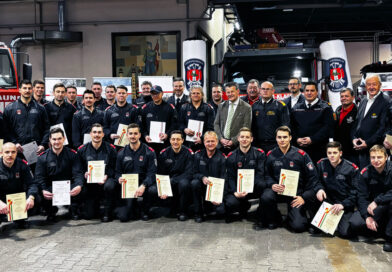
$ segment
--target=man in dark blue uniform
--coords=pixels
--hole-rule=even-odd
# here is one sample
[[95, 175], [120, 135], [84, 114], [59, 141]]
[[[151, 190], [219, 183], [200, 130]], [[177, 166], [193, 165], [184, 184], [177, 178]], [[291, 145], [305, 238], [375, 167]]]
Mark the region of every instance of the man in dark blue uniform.
[[80, 161], [75, 150], [67, 148], [63, 145], [65, 140], [65, 135], [62, 129], [58, 128], [53, 128], [50, 132], [50, 141], [51, 147], [39, 155], [35, 171], [35, 181], [39, 187], [43, 199], [42, 203], [43, 207], [48, 214], [47, 221], [55, 221], [55, 216], [57, 212], [57, 207], [52, 206], [52, 201], [53, 197], [52, 190], [52, 181], [64, 181], [69, 180], [71, 183], [71, 189], [70, 193], [71, 197], [70, 213], [74, 221], [80, 219], [80, 205], [82, 198], [81, 194], [84, 182], [84, 178], [81, 169]]
[[331, 107], [327, 102], [323, 101], [318, 98], [318, 92], [316, 83], [312, 82], [308, 82], [305, 86], [304, 94], [305, 98], [305, 102], [296, 104], [292, 110], [290, 118], [294, 144], [308, 153], [314, 163], [315, 163], [324, 156], [325, 145], [328, 143], [329, 139], [333, 137], [334, 125], [333, 112]]
[[127, 136], [130, 144], [124, 147], [118, 154], [116, 164], [115, 178], [118, 183], [116, 193], [119, 197], [121, 193], [120, 183], [121, 184], [126, 181], [122, 177], [123, 174], [138, 174], [139, 186], [134, 196], [136, 198], [119, 199], [119, 203], [114, 212], [121, 222], [126, 222], [138, 216], [137, 201], [137, 197], [143, 197], [143, 200], [141, 210], [141, 219], [145, 221], [149, 220], [149, 211], [151, 204], [148, 189], [155, 184], [155, 175], [157, 171], [157, 162], [156, 155], [153, 149], [140, 141], [141, 135], [140, 128], [138, 124], [133, 123], [128, 126], [127, 132]]
[[181, 78], [174, 78], [173, 81], [173, 95], [168, 98], [167, 103], [174, 105], [177, 112], [178, 114], [183, 104], [188, 103], [189, 103], [189, 96], [183, 93], [185, 88], [184, 85], [184, 80]]
[[76, 111], [73, 105], [65, 102], [66, 88], [62, 83], [58, 83], [53, 86], [53, 92], [54, 100], [44, 105], [45, 108], [48, 115], [50, 126], [59, 124], [63, 124], [68, 141], [70, 147], [72, 147], [72, 122], [73, 116]]
[[66, 102], [67, 102], [73, 106], [74, 106], [75, 109], [79, 111], [80, 110], [83, 108], [83, 105], [78, 101], [77, 96], [77, 89], [75, 86], [71, 85], [66, 87], [66, 93], [67, 97]]
[[[321, 202], [325, 201], [332, 205], [330, 211], [333, 214], [337, 214], [343, 210], [344, 212], [337, 229], [338, 234], [343, 238], [347, 238], [352, 237], [353, 233], [350, 224], [350, 220], [353, 215], [356, 202], [356, 195], [357, 195], [355, 187], [358, 182], [359, 176], [359, 171], [357, 166], [353, 163], [342, 158], [342, 145], [338, 142], [329, 142], [327, 145], [327, 158], [323, 158], [317, 163], [317, 167], [319, 176], [319, 182], [315, 188], [317, 199]], [[321, 203], [316, 203], [316, 208], [318, 209]]]
[[209, 104], [213, 107], [215, 114], [217, 113], [219, 104], [223, 102], [222, 93], [223, 93], [223, 89], [221, 85], [216, 83], [213, 83], [212, 87], [211, 96], [212, 98]]
[[94, 93], [90, 90], [86, 90], [83, 95], [84, 106], [82, 110], [75, 112], [72, 122], [72, 139], [74, 147], [78, 147], [84, 143], [84, 138], [87, 136], [85, 135], [90, 133], [92, 124], [97, 123], [103, 125], [104, 112], [95, 108], [94, 105], [95, 100]]
[[[218, 137], [214, 131], [207, 131], [204, 135], [204, 143], [205, 149], [200, 150], [195, 153], [193, 167], [193, 178], [191, 182], [193, 197], [194, 210], [195, 214], [194, 218], [196, 223], [202, 223], [205, 211], [204, 207], [208, 208], [209, 205], [207, 201], [204, 201], [206, 192], [206, 188], [210, 183], [209, 177], [225, 179], [226, 169], [226, 157], [221, 151], [217, 149], [218, 141]], [[212, 202], [215, 208], [216, 212], [220, 215], [224, 214], [224, 204]]]
[[45, 98], [45, 83], [41, 80], [34, 80], [33, 85], [33, 92], [32, 99], [36, 101], [38, 103], [42, 105], [43, 105], [49, 102]]
[[[189, 147], [195, 152], [203, 147], [202, 142], [202, 137], [205, 131], [209, 131], [214, 129], [214, 120], [215, 116], [213, 108], [208, 104], [203, 102], [203, 92], [202, 87], [198, 86], [192, 86], [190, 91], [191, 95], [191, 103], [187, 103], [183, 105], [180, 111], [179, 118], [179, 129], [184, 132], [188, 136], [196, 138], [194, 141], [185, 141], [185, 145]], [[189, 120], [202, 121], [203, 123], [202, 131], [198, 134], [193, 130], [189, 128]]]
[[86, 219], [98, 218], [101, 215], [100, 210], [100, 204], [103, 199], [104, 211], [101, 217], [101, 222], [107, 222], [111, 221], [114, 203], [115, 191], [117, 183], [115, 179], [115, 171], [117, 154], [115, 146], [103, 141], [104, 136], [103, 126], [97, 123], [92, 125], [90, 134], [92, 141], [79, 147], [78, 154], [81, 164], [81, 173], [87, 180], [89, 177], [88, 165], [89, 161], [104, 161], [105, 167], [105, 175], [103, 180], [96, 184], [85, 184], [85, 193], [83, 201], [82, 216]]
[[[262, 191], [262, 185], [264, 181], [264, 172], [265, 154], [263, 150], [250, 146], [253, 140], [252, 131], [248, 128], [244, 127], [240, 129], [238, 136], [239, 147], [227, 155], [226, 166], [227, 172], [227, 176], [225, 184], [224, 201], [227, 218], [226, 217], [227, 222], [231, 221], [233, 212], [234, 213], [239, 211], [241, 219], [246, 218], [247, 212], [251, 206], [248, 200], [253, 199], [260, 199]], [[237, 190], [238, 174], [239, 169], [254, 169], [254, 185], [252, 193], [245, 192]], [[260, 220], [259, 212], [258, 214], [258, 220]]]
[[3, 116], [8, 139], [16, 144], [18, 152], [23, 152], [22, 145], [35, 141], [38, 145], [37, 154], [41, 153], [44, 150], [48, 143], [49, 123], [47, 114], [45, 108], [32, 99], [32, 84], [27, 80], [21, 80], [19, 91], [21, 95], [19, 99], [12, 103], [6, 106]]
[[[260, 202], [262, 218], [261, 223], [271, 229], [276, 228], [282, 220], [281, 215], [277, 207], [279, 201], [288, 203], [288, 210], [287, 221], [289, 228], [296, 232], [303, 232], [309, 227], [309, 223], [306, 213], [308, 211], [312, 219], [315, 212], [313, 203], [316, 201], [316, 194], [314, 189], [318, 181], [317, 171], [310, 157], [302, 150], [295, 147], [290, 144], [292, 138], [291, 131], [288, 127], [284, 126], [278, 128], [276, 132], [276, 141], [279, 146], [268, 152], [265, 167], [265, 183], [263, 184], [264, 190]], [[278, 194], [283, 192], [285, 188], [284, 185], [279, 185], [281, 169], [285, 169], [299, 172], [299, 176], [297, 192], [296, 196], [292, 197], [288, 196], [281, 196]], [[260, 224], [258, 227], [261, 228]]]
[[149, 81], [143, 81], [141, 85], [141, 96], [135, 100], [137, 101], [133, 104], [135, 104], [140, 108], [145, 104], [152, 101], [151, 94], [150, 92], [152, 87], [152, 83]]
[[93, 82], [91, 89], [94, 93], [95, 97], [94, 107], [99, 110], [104, 111], [110, 106], [107, 102], [105, 98], [102, 97], [102, 86], [100, 82]]
[[290, 124], [289, 117], [289, 112], [287, 107], [284, 102], [273, 99], [274, 87], [271, 82], [266, 81], [261, 84], [260, 92], [261, 94], [261, 100], [253, 104], [252, 109], [252, 131], [254, 134], [255, 141], [253, 143], [254, 146], [259, 147], [267, 152], [275, 147], [276, 147], [275, 132], [278, 127], [283, 126], [287, 126]]
[[252, 106], [255, 103], [259, 101], [260, 101], [259, 92], [259, 81], [255, 79], [252, 79], [248, 82], [247, 87], [247, 95], [240, 98], [246, 102], [250, 105]]

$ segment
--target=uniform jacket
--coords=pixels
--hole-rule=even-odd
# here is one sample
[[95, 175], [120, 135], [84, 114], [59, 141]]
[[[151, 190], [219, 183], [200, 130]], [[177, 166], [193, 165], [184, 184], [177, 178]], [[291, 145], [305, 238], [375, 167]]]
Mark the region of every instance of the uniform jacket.
[[176, 102], [177, 98], [174, 93], [173, 95], [168, 98], [167, 103], [174, 105], [177, 112], [178, 113], [179, 113], [182, 106], [183, 105], [190, 102], [189, 96], [185, 94], [183, 96], [180, 100], [179, 104], [177, 106]]
[[183, 133], [185, 128], [188, 128], [188, 123], [189, 119], [200, 121], [204, 121], [202, 134], [203, 136], [205, 131], [211, 131], [215, 130], [213, 125], [215, 116], [213, 108], [209, 104], [203, 103], [202, 102], [198, 109], [195, 108], [192, 103], [188, 103], [183, 105], [180, 111], [179, 118], [179, 128]]
[[106, 137], [110, 140], [110, 134], [116, 134], [118, 129], [119, 124], [128, 125], [132, 123], [139, 123], [139, 111], [138, 106], [127, 103], [122, 107], [119, 107], [116, 102], [115, 104], [107, 109], [104, 114], [104, 132]]
[[102, 97], [101, 98], [100, 100], [95, 102], [94, 104], [94, 108], [99, 109], [97, 110], [105, 111], [110, 105], [108, 104], [106, 99]]
[[[292, 109], [291, 98], [291, 94], [290, 96], [285, 98], [284, 100], [283, 98], [283, 101], [287, 106], [290, 113]], [[302, 93], [300, 93], [299, 96], [298, 100], [296, 104], [300, 103], [305, 102], [305, 99]]]
[[226, 174], [226, 157], [220, 150], [216, 149], [214, 155], [210, 158], [209, 158], [205, 149], [196, 152], [194, 156], [193, 171], [193, 179], [196, 179], [202, 181], [203, 177], [212, 177], [224, 179]]
[[173, 149], [169, 145], [169, 147], [162, 150], [158, 158], [158, 173], [164, 175], [169, 175], [171, 179], [175, 179], [180, 180], [185, 179], [191, 181], [192, 177], [193, 163], [193, 151], [183, 145], [179, 153], [175, 153]]
[[99, 123], [99, 124], [103, 125], [104, 113], [104, 112], [94, 108], [95, 109], [91, 112], [87, 109], [84, 106], [81, 111], [77, 111], [74, 115], [72, 122], [72, 140], [75, 147], [78, 147], [83, 144], [84, 133], [85, 134], [89, 134], [91, 130], [91, 126], [95, 123]]

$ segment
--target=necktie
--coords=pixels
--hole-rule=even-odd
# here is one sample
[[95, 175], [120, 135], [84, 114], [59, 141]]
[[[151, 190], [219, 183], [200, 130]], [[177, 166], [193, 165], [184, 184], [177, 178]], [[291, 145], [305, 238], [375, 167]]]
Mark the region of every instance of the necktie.
[[229, 112], [227, 118], [226, 124], [224, 132], [224, 135], [226, 139], [230, 139], [230, 132], [231, 124], [234, 113], [234, 104], [232, 103], [230, 103], [230, 107]]
[[309, 110], [311, 107], [311, 103], [309, 103], [308, 106]]
[[177, 98], [175, 107], [178, 112], [180, 108], [180, 98]]

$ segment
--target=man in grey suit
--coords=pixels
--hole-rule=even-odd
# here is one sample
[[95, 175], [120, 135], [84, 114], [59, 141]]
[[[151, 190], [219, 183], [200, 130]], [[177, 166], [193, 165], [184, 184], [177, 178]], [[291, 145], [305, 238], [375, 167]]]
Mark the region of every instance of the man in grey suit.
[[239, 87], [237, 83], [233, 82], [228, 82], [225, 87], [226, 93], [229, 100], [224, 102], [219, 105], [214, 123], [214, 129], [218, 136], [220, 143], [222, 151], [226, 154], [235, 149], [238, 144], [237, 136], [239, 131], [242, 127], [250, 128], [252, 115], [251, 110], [251, 106], [239, 98]]

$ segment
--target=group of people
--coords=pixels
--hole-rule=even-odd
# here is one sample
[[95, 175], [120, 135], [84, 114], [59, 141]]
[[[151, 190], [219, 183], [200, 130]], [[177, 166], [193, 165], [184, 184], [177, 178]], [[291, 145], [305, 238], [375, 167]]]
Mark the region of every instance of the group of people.
[[[44, 83], [40, 81], [31, 82], [23, 80], [20, 84], [20, 98], [6, 107], [4, 113], [0, 115], [0, 138], [4, 140], [2, 161], [0, 165], [0, 215], [9, 213], [5, 199], [7, 194], [26, 192], [26, 211], [40, 206], [44, 211], [48, 221], [56, 221], [58, 208], [52, 205], [52, 181], [71, 180], [71, 196], [70, 215], [73, 220], [99, 218], [104, 223], [118, 218], [122, 223], [134, 219], [150, 220], [151, 206], [169, 205], [172, 215], [184, 222], [192, 214], [196, 223], [204, 222], [206, 214], [215, 214], [228, 222], [246, 217], [251, 205], [249, 200], [258, 198], [255, 229], [275, 229], [284, 223], [294, 232], [318, 232], [309, 223], [324, 200], [332, 205], [331, 212], [337, 214], [343, 210], [344, 214], [337, 228], [337, 234], [348, 239], [358, 235], [381, 236], [385, 238], [384, 251], [392, 251], [392, 167], [387, 152], [392, 146], [388, 139], [391, 116], [389, 99], [381, 92], [381, 81], [377, 75], [366, 78], [367, 97], [361, 101], [357, 110], [352, 89], [345, 89], [340, 93], [342, 105], [334, 112], [329, 104], [319, 98], [317, 84], [308, 81], [303, 88], [298, 78], [290, 78], [288, 85], [291, 95], [280, 102], [273, 98], [274, 87], [271, 82], [248, 81], [246, 97], [239, 97], [239, 86], [232, 81], [224, 86], [228, 100], [222, 100], [223, 87], [215, 83], [211, 89], [212, 100], [206, 104], [202, 87], [192, 85], [189, 96], [184, 93], [184, 82], [182, 78], [173, 78], [173, 95], [165, 102], [162, 88], [146, 81], [141, 84], [142, 95], [132, 104], [127, 102], [128, 89], [124, 86], [106, 86], [106, 99], [102, 97], [102, 85], [95, 81], [90, 89], [84, 92], [82, 104], [76, 100], [76, 87], [57, 84], [53, 87], [53, 102], [45, 101], [43, 97]], [[297, 194], [293, 197], [283, 196], [284, 186], [279, 184], [281, 169], [297, 171], [299, 175]], [[211, 182], [210, 177], [225, 179], [223, 199], [219, 202], [205, 201], [206, 188]], [[237, 187], [237, 177], [239, 169], [254, 169], [254, 187], [251, 193], [239, 191]], [[88, 184], [88, 162], [102, 160], [105, 164], [105, 178], [99, 184]], [[139, 186], [133, 198], [121, 198], [121, 186], [125, 181], [122, 174], [138, 174]], [[158, 194], [155, 174], [169, 175], [174, 197]], [[23, 159], [23, 145], [36, 141], [39, 156], [36, 164], [29, 165]], [[165, 122], [165, 131], [159, 135], [160, 144], [152, 140], [150, 127], [152, 121]], [[119, 124], [127, 126], [126, 135], [129, 143], [123, 147], [113, 145], [118, 137]], [[202, 132], [198, 133], [189, 127], [189, 120], [203, 121]], [[288, 211], [284, 220], [278, 208], [280, 202], [287, 203]], [[18, 225], [25, 227], [26, 221], [16, 221]], [[61, 123], [65, 129], [53, 127]]]

